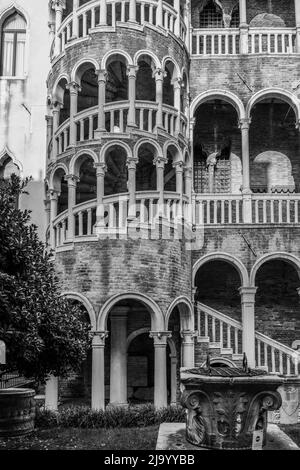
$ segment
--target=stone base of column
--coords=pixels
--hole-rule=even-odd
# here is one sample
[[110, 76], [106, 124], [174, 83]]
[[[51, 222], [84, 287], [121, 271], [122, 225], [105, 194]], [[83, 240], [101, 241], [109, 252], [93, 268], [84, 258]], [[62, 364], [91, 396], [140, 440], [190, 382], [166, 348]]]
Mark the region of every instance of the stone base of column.
[[99, 128], [94, 131], [94, 139], [101, 139], [104, 133], [108, 133], [107, 132], [105, 128]]
[[115, 402], [111, 402], [107, 405], [107, 409], [114, 408], [128, 408], [129, 406], [128, 402], [123, 403], [119, 402], [121, 403]]

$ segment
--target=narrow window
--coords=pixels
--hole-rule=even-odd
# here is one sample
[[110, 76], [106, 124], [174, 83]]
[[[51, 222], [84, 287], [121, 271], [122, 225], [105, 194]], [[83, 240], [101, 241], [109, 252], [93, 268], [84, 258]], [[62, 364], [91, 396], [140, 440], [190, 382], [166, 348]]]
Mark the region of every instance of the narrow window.
[[18, 13], [16, 12], [7, 18], [3, 24], [1, 42], [1, 75], [5, 76], [14, 77], [12, 76], [22, 77], [24, 74], [25, 48], [26, 40], [26, 20]]

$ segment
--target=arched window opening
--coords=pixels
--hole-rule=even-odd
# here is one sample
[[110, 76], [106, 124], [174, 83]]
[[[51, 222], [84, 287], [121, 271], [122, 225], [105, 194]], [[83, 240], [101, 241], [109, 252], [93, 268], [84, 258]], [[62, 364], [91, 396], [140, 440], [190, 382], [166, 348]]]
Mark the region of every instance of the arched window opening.
[[106, 158], [106, 162], [107, 170], [105, 174], [105, 195], [111, 195], [115, 194], [124, 193], [128, 191], [127, 184], [128, 177], [127, 164], [127, 155], [125, 150], [122, 147], [116, 146], [109, 150]]
[[3, 24], [1, 38], [1, 75], [11, 77], [23, 77], [25, 70], [25, 58], [26, 36], [26, 30], [27, 26], [25, 18], [17, 12], [15, 12], [6, 19]]
[[10, 178], [12, 174], [14, 174], [18, 176], [20, 175], [20, 171], [18, 167], [9, 156], [5, 156], [5, 157], [2, 164], [0, 166], [0, 178], [8, 179]]
[[233, 10], [232, 12], [230, 26], [232, 28], [239, 28], [240, 22], [240, 18], [239, 5], [236, 5]]
[[155, 79], [153, 76], [153, 70], [151, 66], [151, 61], [147, 58], [139, 60], [138, 64], [138, 68], [136, 80], [136, 100], [156, 101], [156, 88]]
[[107, 66], [107, 72], [108, 74], [106, 84], [106, 103], [119, 101], [123, 101], [128, 99], [128, 78], [127, 73], [126, 64], [119, 60], [115, 60]]
[[165, 75], [163, 83], [163, 103], [170, 106], [174, 106], [174, 86], [172, 82], [175, 77], [174, 76], [174, 64], [171, 62], [167, 62], [165, 69]]
[[79, 112], [92, 107], [97, 106], [98, 102], [98, 83], [97, 76], [95, 72], [94, 68], [90, 68], [84, 72], [81, 78], [81, 89], [78, 94], [78, 106], [77, 110]]
[[219, 6], [215, 4], [214, 0], [210, 0], [203, 9], [200, 14], [199, 21], [199, 27], [202, 28], [220, 28], [224, 27], [223, 17], [222, 12]]
[[90, 157], [83, 157], [83, 160], [80, 166], [79, 175], [79, 181], [76, 187], [76, 204], [79, 204], [91, 200], [95, 199], [97, 197], [96, 190], [97, 181], [96, 176], [96, 170], [94, 166], [94, 160]]
[[157, 182], [156, 181], [156, 168], [153, 161], [155, 154], [155, 150], [150, 146], [142, 145], [139, 151], [138, 158], [138, 162], [136, 172], [136, 191], [155, 191]]
[[173, 166], [173, 156], [169, 150], [168, 149], [167, 156], [167, 162], [165, 163], [164, 170], [164, 188], [167, 192], [168, 191], [176, 192], [176, 172], [174, 167]]

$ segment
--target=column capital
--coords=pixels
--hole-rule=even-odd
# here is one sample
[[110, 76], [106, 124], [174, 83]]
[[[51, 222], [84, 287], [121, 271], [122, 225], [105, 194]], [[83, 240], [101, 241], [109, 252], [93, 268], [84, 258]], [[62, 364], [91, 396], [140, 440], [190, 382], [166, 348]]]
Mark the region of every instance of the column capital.
[[176, 161], [178, 162], [174, 162], [172, 166], [173, 166], [174, 169], [175, 167], [176, 172], [181, 173], [183, 173], [184, 169], [184, 163], [181, 161]]
[[157, 156], [153, 161], [153, 164], [158, 168], [164, 168], [165, 164], [167, 163], [167, 159], [165, 157], [161, 156]]
[[60, 102], [55, 100], [52, 100], [51, 103], [51, 108], [53, 113], [55, 112], [59, 112], [62, 107], [63, 107], [63, 103]]
[[104, 176], [107, 170], [107, 167], [105, 163], [103, 162], [99, 163], [95, 163], [94, 166], [94, 167], [96, 170], [96, 176]]
[[49, 125], [53, 123], [53, 116], [47, 115], [45, 115], [45, 119], [47, 123], [47, 125]]
[[171, 81], [172, 86], [173, 84], [174, 89], [181, 89], [183, 84], [183, 79], [181, 77], [177, 77], [172, 80]]
[[80, 86], [77, 82], [73, 81], [72, 81], [66, 85], [66, 90], [67, 88], [70, 92], [70, 94], [76, 94], [76, 95], [81, 91], [81, 87]]
[[126, 163], [129, 170], [136, 170], [137, 162], [138, 164], [138, 159], [134, 158], [128, 158]]
[[172, 333], [169, 331], [157, 332], [151, 331], [149, 335], [150, 338], [153, 338], [154, 342], [154, 347], [166, 347], [168, 338], [170, 338], [172, 337]]
[[65, 7], [65, 3], [64, 0], [51, 0], [51, 8], [55, 10], [55, 11], [59, 11], [61, 10], [62, 12]]
[[108, 331], [93, 331], [92, 334], [93, 334], [92, 345], [93, 348], [104, 348], [105, 344], [105, 339], [108, 337], [109, 333]]
[[247, 303], [254, 303], [255, 301], [255, 295], [257, 291], [257, 287], [243, 287], [243, 286], [238, 289], [241, 296], [241, 302], [242, 304]]
[[251, 122], [251, 118], [241, 118], [239, 121], [239, 128], [242, 130], [249, 129]]
[[183, 339], [183, 343], [186, 344], [194, 344], [194, 339], [197, 335], [197, 333], [196, 331], [188, 330], [182, 330], [180, 333], [181, 338]]
[[65, 176], [65, 179], [68, 183], [68, 187], [72, 187], [72, 186], [76, 187], [77, 184], [80, 180], [81, 179], [77, 176], [73, 174], [70, 174]]
[[128, 65], [127, 68], [127, 76], [130, 78], [135, 78], [136, 76], [136, 72], [138, 71], [139, 67], [135, 65]]
[[193, 170], [191, 167], [184, 167], [184, 174], [186, 178], [192, 178]]
[[167, 74], [166, 73], [162, 68], [156, 68], [153, 73], [153, 79], [154, 77], [156, 81], [163, 81], [164, 77], [166, 77]]
[[95, 72], [98, 77], [98, 83], [101, 82], [107, 83], [106, 82], [108, 74], [108, 72], [104, 69], [97, 69]]
[[59, 196], [60, 196], [60, 192], [59, 190], [51, 189], [49, 191], [50, 200], [52, 200], [57, 201]]

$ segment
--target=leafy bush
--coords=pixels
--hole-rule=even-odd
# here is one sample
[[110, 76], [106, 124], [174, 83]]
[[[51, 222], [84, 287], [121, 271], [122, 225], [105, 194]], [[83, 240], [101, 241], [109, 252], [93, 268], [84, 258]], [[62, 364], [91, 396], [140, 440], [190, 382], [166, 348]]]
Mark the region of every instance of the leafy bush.
[[143, 405], [130, 406], [127, 408], [119, 407], [115, 407], [108, 408], [104, 411], [96, 411], [84, 406], [72, 406], [64, 408], [57, 412], [46, 410], [38, 410], [36, 417], [36, 426], [40, 428], [49, 428], [59, 426], [65, 428], [117, 428], [146, 427], [167, 422], [185, 422], [185, 412], [183, 408], [179, 406], [173, 406], [156, 410], [152, 404]]

